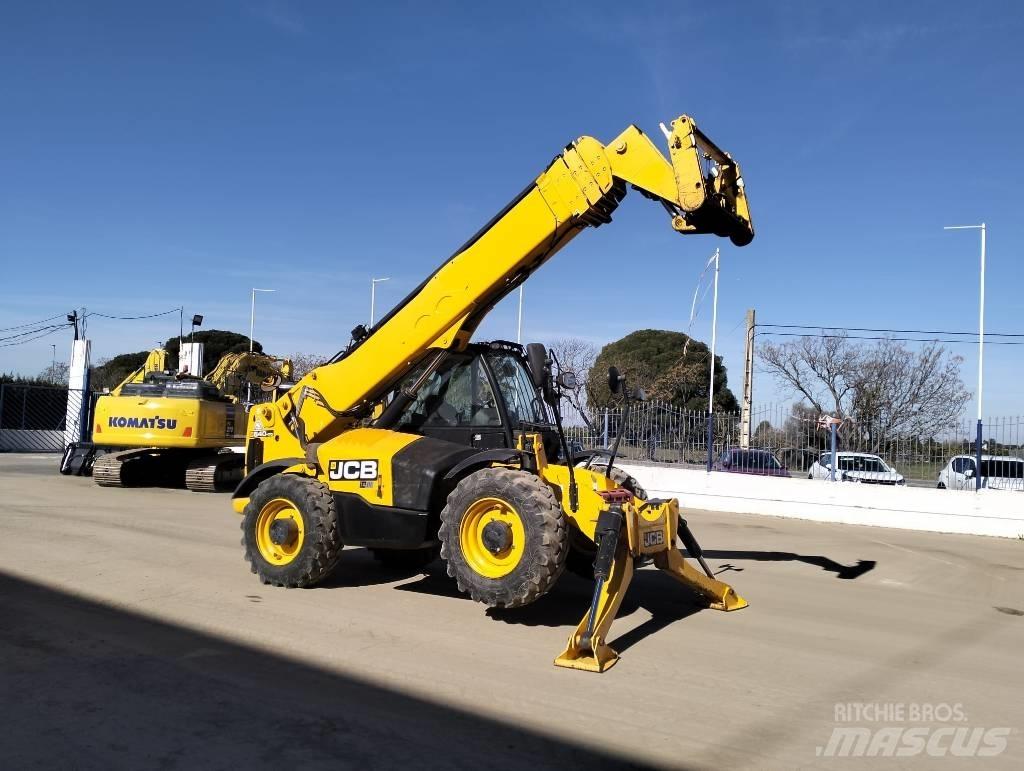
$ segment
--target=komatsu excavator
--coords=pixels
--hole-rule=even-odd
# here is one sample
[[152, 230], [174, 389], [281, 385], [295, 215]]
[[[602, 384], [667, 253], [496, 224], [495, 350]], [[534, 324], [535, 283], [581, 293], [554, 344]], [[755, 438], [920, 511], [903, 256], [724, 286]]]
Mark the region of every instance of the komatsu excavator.
[[[496, 216], [371, 329], [357, 327], [347, 348], [305, 376], [277, 400], [254, 407], [249, 414], [245, 477], [233, 494], [234, 509], [241, 515], [245, 557], [261, 581], [278, 586], [307, 587], [329, 576], [347, 545], [367, 546], [380, 554], [430, 560], [437, 546], [460, 590], [490, 607], [513, 608], [531, 603], [552, 589], [573, 549], [587, 549], [595, 582], [592, 604], [556, 661], [557, 666], [603, 672], [619, 659], [605, 640], [632, 575], [635, 560], [646, 556], [713, 608], [733, 611], [747, 604], [731, 587], [713, 577], [674, 499], [651, 499], [614, 467], [614, 457], [574, 458], [562, 430], [559, 403], [575, 374], [561, 370], [541, 345], [471, 344], [471, 335], [489, 311], [584, 229], [606, 225], [630, 186], [665, 208], [672, 228], [680, 234], [712, 233], [744, 247], [754, 234], [739, 166], [683, 115], [662, 129], [668, 141], [668, 158], [634, 125], [606, 145], [586, 136], [570, 144]], [[683, 558], [677, 538], [705, 570], [701, 573]], [[608, 386], [629, 393], [612, 370]]]
[[109, 451], [94, 458], [91, 471], [94, 480], [99, 486], [114, 487], [147, 485], [184, 486], [198, 493], [232, 489], [242, 477], [243, 456], [230, 448], [244, 446], [245, 408], [241, 401], [254, 383], [258, 392], [271, 392], [291, 378], [291, 362], [252, 352], [226, 353], [204, 379], [167, 373], [167, 351], [156, 348], [142, 365], [109, 393], [98, 398], [94, 412], [91, 447]]

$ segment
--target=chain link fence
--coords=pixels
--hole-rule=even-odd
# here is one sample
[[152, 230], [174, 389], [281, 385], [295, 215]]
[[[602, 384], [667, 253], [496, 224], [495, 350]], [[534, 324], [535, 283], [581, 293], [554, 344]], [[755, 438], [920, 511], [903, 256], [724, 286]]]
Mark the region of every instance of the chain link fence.
[[[663, 402], [649, 401], [631, 405], [627, 424], [623, 426], [622, 407], [591, 410], [586, 417], [589, 424], [567, 427], [570, 441], [582, 449], [609, 448], [620, 432], [619, 457], [626, 460], [678, 464], [695, 468], [706, 468], [708, 457], [708, 413], [686, 410]], [[712, 453], [715, 470], [729, 470], [729, 458], [739, 458], [747, 467], [730, 469], [771, 475], [808, 477], [813, 464], [829, 451], [829, 433], [818, 426], [816, 418], [799, 416], [805, 412], [788, 405], [772, 405], [752, 411], [749, 443], [743, 443], [741, 416], [737, 413], [718, 413], [713, 416]], [[910, 482], [922, 485], [937, 486], [940, 474], [956, 457], [975, 455], [976, 423], [965, 419], [936, 437], [891, 430], [881, 423], [861, 424], [846, 422], [838, 430], [838, 451], [874, 454]], [[1018, 459], [1024, 457], [1024, 417], [988, 418], [984, 424], [983, 454]]]
[[78, 437], [66, 438], [68, 413], [80, 415], [87, 421], [91, 402], [90, 393], [64, 387], [17, 384], [0, 384], [0, 452], [62, 452], [67, 442], [76, 441]]

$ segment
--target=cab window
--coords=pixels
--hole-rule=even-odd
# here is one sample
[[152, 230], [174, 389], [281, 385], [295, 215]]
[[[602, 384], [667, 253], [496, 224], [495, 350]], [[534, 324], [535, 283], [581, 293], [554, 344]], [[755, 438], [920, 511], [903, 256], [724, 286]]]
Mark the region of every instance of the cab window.
[[429, 427], [474, 427], [501, 426], [501, 419], [492, 388], [482, 361], [478, 358], [462, 358], [450, 357], [446, 365], [442, 365], [420, 389], [415, 400], [406, 409], [400, 422], [400, 430], [416, 431]]

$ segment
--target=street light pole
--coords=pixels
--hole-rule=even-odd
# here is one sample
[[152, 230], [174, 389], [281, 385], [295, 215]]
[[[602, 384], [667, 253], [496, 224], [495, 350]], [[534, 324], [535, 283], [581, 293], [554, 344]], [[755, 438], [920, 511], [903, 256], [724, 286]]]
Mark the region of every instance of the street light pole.
[[522, 324], [523, 312], [524, 289], [524, 285], [521, 284], [519, 289], [518, 310], [517, 333], [517, 337], [516, 339], [517, 343], [521, 343]]
[[390, 277], [386, 277], [382, 278], [371, 278], [371, 298], [370, 321], [370, 327], [372, 330], [375, 320], [375, 292], [376, 284], [390, 280]]
[[273, 289], [252, 288], [251, 305], [250, 333], [249, 336], [249, 351], [253, 352], [254, 347], [253, 345], [254, 323], [255, 301], [255, 297], [257, 292], [271, 293], [277, 291]]
[[51, 344], [52, 351], [51, 372], [51, 382], [56, 383], [55, 353], [56, 344]]
[[982, 452], [983, 434], [983, 379], [984, 345], [985, 293], [986, 249], [986, 236], [987, 228], [985, 222], [977, 225], [947, 226], [943, 230], [956, 230], [975, 229], [980, 230], [980, 286], [979, 309], [978, 374], [977, 412], [976, 459], [975, 481], [977, 492], [981, 487]]
[[713, 257], [715, 264], [714, 280], [712, 330], [710, 353], [709, 393], [708, 398], [707, 457], [707, 471], [711, 472], [713, 465], [713, 420], [714, 410], [713, 403], [715, 368], [715, 358], [717, 323], [717, 308], [720, 250], [717, 248]]

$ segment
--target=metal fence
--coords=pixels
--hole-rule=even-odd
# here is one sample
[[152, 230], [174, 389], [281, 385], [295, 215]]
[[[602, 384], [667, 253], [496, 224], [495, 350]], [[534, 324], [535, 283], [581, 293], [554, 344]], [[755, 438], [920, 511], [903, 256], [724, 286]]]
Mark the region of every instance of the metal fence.
[[[592, 410], [588, 416], [589, 425], [567, 428], [570, 440], [586, 449], [609, 447], [622, 429], [619, 453], [623, 459], [705, 468], [708, 460], [708, 416], [706, 412], [685, 410], [662, 402], [651, 401], [631, 405], [628, 423], [622, 428], [622, 410], [618, 408]], [[729, 458], [739, 458], [750, 467], [741, 470], [772, 475], [808, 477], [816, 460], [829, 450], [829, 433], [819, 427], [816, 419], [789, 405], [773, 405], [753, 410], [747, 455], [737, 452], [743, 444], [740, 414], [718, 413], [713, 416], [712, 453], [716, 470], [729, 470]], [[965, 419], [934, 436], [892, 429], [879, 423], [866, 425], [847, 422], [838, 431], [838, 450], [875, 454], [910, 482], [937, 486], [940, 474], [958, 455], [973, 456], [975, 452], [976, 423]], [[1024, 417], [1004, 417], [985, 420], [983, 453], [987, 455], [1024, 458]]]
[[60, 452], [64, 450], [70, 402], [71, 414], [81, 415], [87, 422], [91, 401], [88, 393], [59, 386], [48, 386], [17, 384], [0, 384], [0, 452]]

